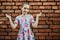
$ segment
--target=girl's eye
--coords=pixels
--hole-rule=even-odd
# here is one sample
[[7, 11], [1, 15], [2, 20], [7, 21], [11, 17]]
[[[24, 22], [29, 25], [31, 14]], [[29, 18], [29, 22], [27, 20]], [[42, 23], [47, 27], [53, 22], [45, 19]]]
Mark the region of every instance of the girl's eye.
[[26, 9], [30, 9], [28, 8], [23, 8]]
[[25, 7], [24, 9], [26, 9]]

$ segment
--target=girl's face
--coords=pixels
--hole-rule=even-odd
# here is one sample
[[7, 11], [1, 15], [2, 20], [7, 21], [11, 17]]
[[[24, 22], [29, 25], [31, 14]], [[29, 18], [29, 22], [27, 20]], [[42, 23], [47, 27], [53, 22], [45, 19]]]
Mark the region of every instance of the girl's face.
[[25, 4], [22, 9], [23, 14], [27, 14], [29, 11], [29, 5]]

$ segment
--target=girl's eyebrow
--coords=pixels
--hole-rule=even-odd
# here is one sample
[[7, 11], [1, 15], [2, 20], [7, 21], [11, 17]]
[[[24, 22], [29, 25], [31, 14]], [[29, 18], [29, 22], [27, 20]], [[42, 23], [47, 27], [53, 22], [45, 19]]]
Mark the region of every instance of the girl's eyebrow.
[[25, 8], [26, 8], [26, 7], [25, 6]]

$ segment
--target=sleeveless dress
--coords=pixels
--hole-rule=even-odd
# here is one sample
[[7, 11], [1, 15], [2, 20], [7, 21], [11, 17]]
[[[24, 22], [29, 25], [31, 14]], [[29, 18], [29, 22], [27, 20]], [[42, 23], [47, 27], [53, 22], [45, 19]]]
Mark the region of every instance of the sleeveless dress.
[[30, 26], [30, 24], [34, 22], [34, 19], [32, 15], [30, 14], [25, 15], [27, 16], [23, 16], [21, 15], [16, 17], [15, 21], [13, 22], [20, 25], [19, 28], [18, 37], [17, 35], [17, 40], [35, 40], [34, 35], [34, 34], [31, 29]]

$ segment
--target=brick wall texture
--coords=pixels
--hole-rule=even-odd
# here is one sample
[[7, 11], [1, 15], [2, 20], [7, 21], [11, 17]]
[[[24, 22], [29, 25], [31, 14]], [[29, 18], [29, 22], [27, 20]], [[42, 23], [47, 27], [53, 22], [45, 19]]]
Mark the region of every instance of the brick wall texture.
[[19, 27], [17, 27], [17, 28], [13, 30], [10, 25], [9, 20], [10, 19], [6, 18], [5, 14], [8, 14], [12, 16], [12, 20], [14, 21], [16, 16], [20, 15], [21, 13], [21, 7], [23, 2], [27, 1], [30, 5], [30, 14], [32, 14], [35, 20], [36, 16], [36, 14], [37, 14], [42, 11], [43, 15], [42, 13], [42, 16], [39, 17], [38, 28], [33, 28], [32, 26], [32, 31], [34, 32], [35, 38], [37, 40], [60, 40], [60, 0], [0, 0], [0, 40], [16, 40], [16, 39], [18, 32]]

